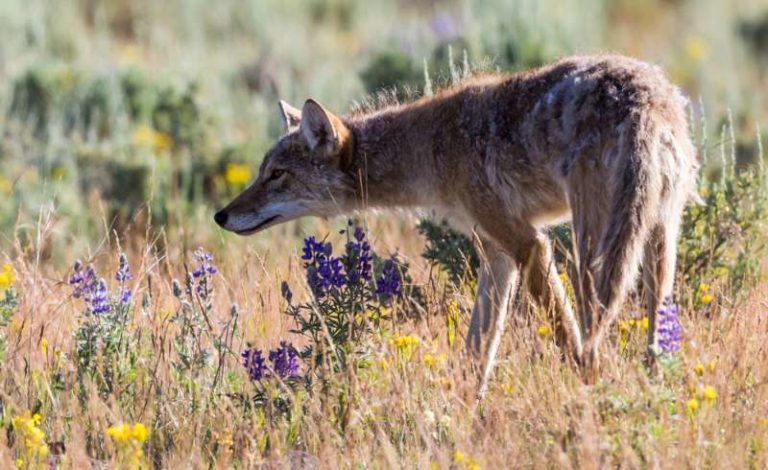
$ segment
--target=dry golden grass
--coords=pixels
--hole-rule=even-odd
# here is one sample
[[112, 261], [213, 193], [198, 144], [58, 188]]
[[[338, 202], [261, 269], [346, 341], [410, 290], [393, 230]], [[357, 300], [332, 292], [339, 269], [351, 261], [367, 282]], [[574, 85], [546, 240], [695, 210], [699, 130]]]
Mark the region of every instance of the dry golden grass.
[[[326, 468], [362, 466], [424, 468], [542, 468], [651, 467], [766, 468], [768, 464], [768, 349], [767, 290], [758, 287], [733, 306], [713, 305], [681, 313], [686, 337], [676, 365], [661, 365], [659, 374], [649, 374], [642, 363], [643, 337], [640, 327], [633, 329], [625, 349], [620, 348], [618, 330], [606, 351], [601, 382], [587, 387], [563, 361], [551, 338], [537, 334], [541, 321], [521, 314], [512, 319], [489, 394], [479, 404], [475, 399], [476, 382], [461, 343], [473, 297], [448, 290], [419, 256], [420, 240], [410, 224], [380, 220], [370, 224], [374, 247], [383, 254], [398, 247], [410, 259], [415, 282], [425, 286], [428, 308], [422, 318], [389, 325], [387, 332], [367, 338], [375, 353], [370, 369], [336, 375], [333, 392], [326, 396], [319, 388], [295, 394], [292, 418], [281, 417], [270, 405], [263, 411], [245, 410], [231, 395], [253, 391], [237, 356], [247, 342], [266, 349], [291, 334], [278, 284], [285, 278], [294, 286], [302, 285], [296, 224], [283, 227], [247, 240], [226, 237], [215, 254], [220, 273], [215, 282], [214, 331], [227, 317], [231, 303], [240, 305], [242, 330], [234, 337], [233, 354], [226, 357], [224, 379], [212, 390], [217, 358], [188, 384], [171, 366], [177, 359], [171, 343], [176, 327], [169, 319], [178, 306], [171, 292], [171, 278], [181, 278], [189, 253], [180, 237], [161, 258], [147, 248], [129, 253], [139, 295], [149, 294], [149, 309], [135, 308], [129, 331], [139, 344], [135, 371], [114, 393], [102, 397], [87, 380], [85, 402], [79, 402], [74, 333], [83, 308], [64, 281], [70, 274], [35, 259], [33, 247], [11, 257], [21, 302], [6, 331], [9, 346], [2, 365], [0, 399], [5, 429], [12, 417], [29, 409], [40, 413], [48, 447], [62, 441], [67, 451], [59, 457], [64, 468], [82, 468], [98, 460], [118, 465], [114, 444], [104, 433], [111, 424], [144, 423], [151, 433], [143, 448], [148, 462], [165, 467], [295, 466], [302, 462]], [[10, 432], [0, 434], [0, 467], [9, 468], [19, 456], [22, 444]], [[398, 354], [387, 338], [392, 334], [417, 335], [419, 343], [410, 359]], [[458, 339], [450, 344], [445, 312], [453, 301], [462, 308]], [[95, 261], [103, 273], [112, 272], [117, 262], [114, 250], [102, 248]], [[335, 235], [338, 221], [313, 223], [308, 232]], [[337, 392], [344, 389], [346, 409], [340, 413]], [[307, 299], [306, 290], [294, 288], [297, 299]], [[707, 385], [716, 391], [716, 397], [701, 395]], [[139, 237], [123, 245], [143, 247]], [[690, 411], [688, 401], [698, 400], [698, 410]], [[60, 374], [62, 387], [56, 390], [54, 374]]]

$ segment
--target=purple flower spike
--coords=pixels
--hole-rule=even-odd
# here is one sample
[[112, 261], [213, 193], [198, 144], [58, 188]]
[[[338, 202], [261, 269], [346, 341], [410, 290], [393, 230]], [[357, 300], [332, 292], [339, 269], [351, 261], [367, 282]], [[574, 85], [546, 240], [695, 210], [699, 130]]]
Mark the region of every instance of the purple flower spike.
[[388, 259], [384, 264], [381, 276], [378, 278], [376, 288], [376, 293], [388, 300], [399, 295], [401, 292], [402, 283], [399, 271], [396, 263], [394, 259]]
[[92, 288], [85, 298], [89, 305], [90, 312], [94, 314], [100, 314], [110, 312], [111, 307], [108, 301], [108, 292], [104, 279], [100, 278], [96, 283], [92, 285]]
[[205, 252], [202, 248], [198, 248], [194, 253], [194, 255], [197, 260], [199, 264], [197, 268], [192, 272], [193, 277], [198, 278], [208, 275], [212, 275], [217, 273], [217, 268], [212, 264], [213, 256], [209, 253]]
[[295, 351], [291, 345], [282, 340], [278, 349], [270, 351], [269, 355], [269, 359], [272, 364], [272, 368], [279, 377], [284, 378], [294, 377], [298, 375], [299, 369], [298, 357]]
[[132, 296], [132, 291], [126, 287], [126, 282], [133, 279], [133, 276], [129, 268], [127, 257], [124, 252], [120, 254], [118, 269], [115, 274], [115, 279], [120, 283], [120, 288], [118, 301], [120, 306], [127, 305]]
[[122, 283], [133, 279], [133, 276], [130, 270], [130, 266], [128, 264], [127, 257], [124, 252], [120, 254], [119, 261], [119, 265], [115, 275], [116, 280]]
[[657, 313], [658, 328], [657, 326], [658, 344], [662, 353], [675, 353], [680, 350], [682, 339], [682, 328], [678, 318], [679, 308], [670, 297], [664, 301], [663, 307]]
[[81, 298], [88, 304], [88, 313], [93, 314], [102, 314], [110, 311], [111, 307], [109, 301], [107, 288], [104, 279], [98, 277], [93, 267], [89, 266], [85, 269], [80, 261], [76, 261], [73, 267], [74, 272], [68, 281], [68, 284], [74, 287], [73, 292], [73, 297], [77, 298]]
[[258, 381], [265, 377], [267, 371], [265, 361], [261, 350], [255, 350], [249, 348], [242, 352], [241, 356], [243, 365], [252, 381]]
[[213, 289], [212, 276], [218, 272], [217, 268], [212, 264], [213, 256], [209, 253], [205, 252], [201, 247], [194, 252], [194, 256], [199, 265], [192, 271], [190, 279], [188, 281], [188, 289], [191, 295], [191, 286], [196, 284], [195, 290], [201, 299], [208, 301], [212, 293]]

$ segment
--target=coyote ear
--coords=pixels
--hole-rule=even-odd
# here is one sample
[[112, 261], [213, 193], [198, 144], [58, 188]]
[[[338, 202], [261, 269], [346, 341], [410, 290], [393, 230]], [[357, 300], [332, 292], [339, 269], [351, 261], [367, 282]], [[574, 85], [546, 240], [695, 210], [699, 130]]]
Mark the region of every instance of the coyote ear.
[[286, 102], [282, 100], [279, 100], [279, 104], [283, 126], [285, 132], [289, 132], [294, 130], [299, 127], [301, 119], [301, 110], [297, 109]]
[[305, 102], [301, 113], [302, 117], [300, 124], [301, 131], [312, 149], [323, 147], [327, 156], [336, 155], [339, 153], [349, 136], [349, 131], [340, 119], [326, 110], [314, 100], [310, 99]]

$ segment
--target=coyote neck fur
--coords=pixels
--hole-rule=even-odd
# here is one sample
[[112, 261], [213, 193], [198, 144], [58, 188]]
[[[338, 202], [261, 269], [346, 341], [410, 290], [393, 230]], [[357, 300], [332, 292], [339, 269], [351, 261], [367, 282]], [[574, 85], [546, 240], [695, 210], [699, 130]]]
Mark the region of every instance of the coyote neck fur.
[[367, 115], [349, 119], [345, 124], [350, 128], [353, 137], [351, 169], [358, 183], [358, 199], [367, 208], [428, 208], [450, 204], [455, 199], [450, 196], [450, 189], [446, 187], [446, 176], [441, 169], [440, 159], [447, 155], [439, 149], [451, 144], [451, 138], [446, 121], [455, 115], [455, 94], [421, 99], [410, 104], [392, 107]]

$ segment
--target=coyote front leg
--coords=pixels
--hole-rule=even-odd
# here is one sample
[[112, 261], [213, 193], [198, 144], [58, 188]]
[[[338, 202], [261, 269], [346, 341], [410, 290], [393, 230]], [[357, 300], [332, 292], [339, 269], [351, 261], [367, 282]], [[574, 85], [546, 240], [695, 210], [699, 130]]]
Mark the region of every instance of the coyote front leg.
[[478, 396], [482, 397], [486, 390], [488, 381], [493, 370], [496, 355], [505, 326], [509, 300], [517, 286], [519, 275], [519, 269], [513, 259], [499, 250], [493, 244], [483, 243], [485, 251], [480, 272], [477, 294], [466, 342], [468, 350], [477, 358], [482, 360], [482, 367]]

